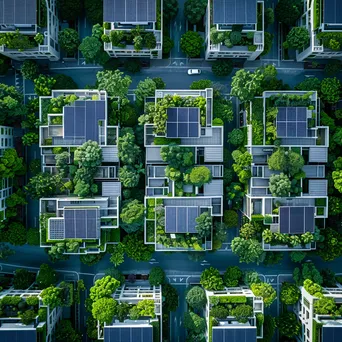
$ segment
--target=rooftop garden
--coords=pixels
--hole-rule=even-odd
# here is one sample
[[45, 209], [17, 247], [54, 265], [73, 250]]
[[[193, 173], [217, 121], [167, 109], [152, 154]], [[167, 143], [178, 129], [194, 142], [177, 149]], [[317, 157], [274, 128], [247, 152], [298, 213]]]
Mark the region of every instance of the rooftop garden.
[[27, 49], [30, 49], [35, 48], [44, 43], [44, 36], [42, 33], [38, 33], [34, 36], [25, 35], [20, 33], [18, 28], [15, 32], [5, 33], [0, 33], [0, 45], [4, 45], [9, 49], [14, 49], [19, 51], [23, 51]]

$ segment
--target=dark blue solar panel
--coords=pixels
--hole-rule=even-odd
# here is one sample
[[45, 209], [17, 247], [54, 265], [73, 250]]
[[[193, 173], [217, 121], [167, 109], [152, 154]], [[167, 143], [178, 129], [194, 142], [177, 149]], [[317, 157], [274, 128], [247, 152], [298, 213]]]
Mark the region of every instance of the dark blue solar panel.
[[306, 232], [313, 232], [315, 224], [314, 221], [314, 215], [315, 207], [298, 207], [292, 206], [294, 207], [280, 207], [279, 213], [280, 217], [280, 232], [288, 234], [302, 234]]
[[178, 108], [178, 122], [186, 122], [186, 124], [189, 120], [189, 108]]
[[167, 123], [167, 136], [171, 138], [177, 138], [178, 136], [178, 132], [177, 125], [178, 127], [177, 123]]
[[73, 107], [64, 107], [64, 137], [69, 138], [69, 137], [73, 138], [74, 136], [74, 126], [75, 128], [74, 112], [75, 108]]
[[85, 107], [75, 107], [75, 111], [74, 120], [75, 124], [74, 131], [74, 137], [84, 137], [85, 135], [86, 120], [85, 113]]
[[189, 137], [199, 137], [199, 129], [198, 124], [189, 124]]
[[0, 329], [0, 341], [3, 342], [36, 342], [37, 340], [37, 334], [36, 329], [18, 329], [14, 328], [13, 330], [4, 330]]
[[284, 122], [278, 122], [277, 125], [277, 136], [280, 137], [286, 137], [287, 133], [286, 128], [286, 123]]
[[199, 109], [197, 108], [189, 108], [189, 122], [192, 122], [199, 123]]
[[297, 125], [297, 137], [307, 137], [307, 126], [306, 122], [298, 122]]
[[228, 327], [213, 327], [212, 334], [212, 342], [256, 342], [256, 327], [252, 327], [242, 326], [238, 328]]
[[322, 342], [341, 342], [342, 330], [342, 326], [336, 326], [323, 326], [322, 331]]
[[296, 115], [296, 108], [294, 107], [288, 107], [287, 110], [287, 121], [295, 121], [297, 120]]
[[180, 233], [186, 233], [187, 231], [187, 208], [185, 207], [178, 207], [177, 210], [177, 232]]
[[306, 107], [298, 107], [297, 110], [297, 121], [306, 121], [307, 119], [307, 111]]
[[198, 216], [198, 209], [197, 207], [193, 208], [189, 207], [188, 210], [188, 232], [193, 233], [197, 233], [197, 231], [195, 227], [196, 225], [196, 219]]
[[187, 137], [189, 136], [188, 129], [189, 128], [187, 124], [182, 123], [178, 123], [178, 137]]
[[289, 233], [290, 229], [289, 212], [289, 208], [287, 207], [280, 207], [279, 213], [280, 217], [280, 232], [283, 233]]
[[303, 234], [305, 229], [304, 224], [304, 207], [291, 207], [290, 210], [290, 234]]
[[171, 122], [177, 122], [177, 108], [168, 108], [167, 111], [168, 121]]
[[315, 216], [314, 218], [315, 207], [305, 207], [305, 232], [314, 232], [315, 224]]
[[342, 4], [341, 0], [324, 0], [323, 13], [323, 23], [326, 24], [338, 24], [342, 23]]
[[[97, 219], [97, 209], [67, 209], [64, 210], [65, 232], [65, 238], [94, 239], [98, 238]], [[88, 214], [90, 215], [88, 220]]]
[[296, 137], [297, 135], [296, 129], [297, 125], [295, 122], [288, 122], [287, 125], [287, 137]]
[[286, 121], [286, 108], [282, 107], [280, 107], [279, 109], [278, 107], [277, 121]]
[[36, 0], [0, 0], [0, 24], [4, 24], [11, 25], [15, 24], [20, 25], [33, 25], [37, 23], [37, 4]]
[[166, 233], [176, 233], [177, 231], [176, 212], [176, 207], [170, 207], [166, 206], [165, 211], [166, 209], [166, 225], [165, 229]]

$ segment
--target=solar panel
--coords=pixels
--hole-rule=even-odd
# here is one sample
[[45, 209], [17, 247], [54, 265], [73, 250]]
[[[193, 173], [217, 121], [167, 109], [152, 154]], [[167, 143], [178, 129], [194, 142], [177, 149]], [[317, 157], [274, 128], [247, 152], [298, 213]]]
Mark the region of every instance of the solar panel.
[[251, 25], [257, 23], [257, 0], [213, 0], [213, 24], [246, 24]]
[[33, 329], [21, 329], [16, 326], [13, 323], [13, 330], [6, 330], [0, 329], [0, 341], [3, 342], [36, 342], [37, 340], [37, 333], [35, 328]]
[[181, 207], [165, 206], [165, 212], [166, 210], [165, 219], [166, 223], [165, 228], [166, 233], [197, 233], [196, 226], [196, 219], [199, 215], [199, 211], [198, 207]]
[[137, 326], [133, 327], [129, 325], [126, 326], [122, 325], [117, 326], [114, 325], [110, 326], [105, 326], [104, 331], [104, 342], [153, 342], [153, 326], [145, 326], [139, 327]]
[[37, 22], [37, 4], [36, 0], [0, 0], [0, 24], [4, 24], [11, 25], [15, 24], [20, 25], [35, 25]]
[[323, 23], [326, 24], [338, 24], [342, 23], [342, 4], [341, 0], [324, 0], [323, 11]]
[[94, 208], [94, 209], [64, 209], [65, 233], [65, 238], [93, 239], [97, 239], [99, 236], [98, 213], [98, 209]]
[[199, 108], [195, 107], [173, 107], [167, 109], [167, 113], [168, 117], [167, 122], [167, 132], [166, 134], [168, 138], [195, 138], [200, 136], [200, 112]]
[[107, 22], [134, 23], [156, 22], [156, 0], [104, 0], [103, 4], [104, 14], [104, 21]]
[[303, 234], [306, 232], [314, 232], [315, 220], [314, 215], [315, 207], [298, 207], [294, 206], [292, 207], [280, 207], [279, 213], [280, 219], [280, 233], [289, 234]]
[[338, 326], [339, 325], [335, 325], [330, 326], [323, 326], [322, 329], [322, 342], [339, 342], [341, 341], [342, 331], [342, 325]]
[[225, 327], [215, 326], [212, 330], [212, 342], [251, 342], [255, 341], [256, 342], [256, 327], [242, 326], [238, 328], [235, 328], [227, 326]]
[[286, 137], [292, 138], [299, 137], [308, 137], [307, 115], [307, 111], [306, 107], [279, 107], [277, 116], [276, 120], [277, 128], [277, 135], [279, 138]]

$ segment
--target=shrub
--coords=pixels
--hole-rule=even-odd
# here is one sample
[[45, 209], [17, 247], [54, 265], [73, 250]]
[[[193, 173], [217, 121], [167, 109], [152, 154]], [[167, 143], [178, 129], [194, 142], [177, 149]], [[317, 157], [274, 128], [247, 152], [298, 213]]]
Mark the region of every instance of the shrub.
[[79, 44], [80, 46], [80, 41], [79, 36], [77, 31], [71, 28], [66, 28], [64, 29], [58, 33], [58, 41], [62, 50], [64, 50], [67, 54], [72, 55], [74, 55], [78, 50]]
[[228, 142], [232, 144], [233, 145], [238, 146], [243, 144], [244, 140], [244, 134], [242, 130], [240, 129], [233, 129], [232, 131], [228, 133]]
[[198, 286], [193, 286], [189, 291], [186, 296], [186, 300], [187, 302], [192, 308], [200, 310], [205, 306], [206, 302], [206, 296], [205, 292], [202, 288]]
[[38, 66], [36, 62], [31, 60], [25, 60], [22, 65], [21, 70], [22, 76], [26, 79], [33, 81], [37, 76], [39, 71]]
[[234, 227], [238, 226], [238, 215], [236, 211], [232, 210], [226, 210], [224, 213], [224, 223], [229, 227]]
[[241, 281], [243, 274], [239, 267], [235, 266], [229, 266], [226, 270], [223, 276], [223, 279], [225, 286], [230, 287], [234, 287], [238, 286], [240, 281]]
[[161, 267], [153, 267], [150, 272], [149, 277], [149, 282], [151, 286], [155, 286], [164, 284], [165, 280], [165, 273]]
[[288, 34], [286, 40], [283, 45], [286, 47], [294, 49], [300, 49], [304, 47], [309, 41], [310, 40], [310, 36], [308, 30], [304, 27], [293, 27]]
[[239, 323], [246, 323], [248, 322], [248, 318], [253, 316], [253, 307], [249, 305], [243, 304], [238, 306], [232, 310], [231, 314], [236, 318]]
[[181, 50], [189, 57], [195, 57], [199, 56], [203, 47], [204, 40], [203, 39], [199, 34], [198, 32], [191, 31], [187, 31], [186, 33], [182, 35], [180, 43]]
[[234, 31], [231, 31], [229, 38], [232, 44], [235, 45], [236, 45], [240, 43], [242, 39], [242, 35], [241, 32], [236, 31], [232, 30]]
[[325, 101], [332, 104], [337, 103], [340, 97], [341, 85], [341, 84], [339, 80], [335, 77], [336, 78], [325, 78], [321, 83], [321, 99]]
[[224, 306], [218, 305], [212, 308], [210, 312], [210, 316], [220, 319], [225, 319], [229, 314], [229, 312]]
[[297, 303], [300, 297], [300, 291], [296, 285], [294, 284], [286, 283], [286, 282], [282, 284], [281, 289], [280, 298], [281, 302], [287, 305], [293, 305]]

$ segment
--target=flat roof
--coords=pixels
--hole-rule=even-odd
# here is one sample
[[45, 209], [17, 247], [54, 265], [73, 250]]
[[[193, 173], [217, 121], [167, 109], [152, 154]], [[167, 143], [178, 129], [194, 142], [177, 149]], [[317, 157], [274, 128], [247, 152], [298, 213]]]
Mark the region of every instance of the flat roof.
[[315, 211], [315, 206], [300, 207], [302, 206], [285, 206], [279, 208], [280, 233], [291, 234], [304, 234], [305, 232], [309, 232], [313, 233], [315, 226], [315, 219], [314, 215]]
[[212, 332], [212, 342], [251, 342], [256, 341], [257, 338], [256, 327], [246, 326], [241, 326], [238, 328], [234, 328], [232, 325], [223, 327], [217, 326], [213, 327]]
[[156, 0], [104, 0], [103, 5], [104, 21], [108, 22], [135, 23], [156, 22]]
[[220, 24], [256, 24], [257, 22], [257, 0], [213, 0], [213, 24]]
[[15, 328], [12, 329], [14, 330], [7, 330], [0, 328], [0, 341], [3, 342], [33, 342], [37, 341], [37, 334], [36, 329], [27, 329], [19, 328], [21, 329]]
[[282, 137], [294, 138], [299, 137], [308, 137], [307, 112], [307, 107], [278, 107], [278, 112], [276, 120], [277, 130], [277, 137], [281, 138]]
[[165, 206], [165, 233], [197, 233], [196, 226], [196, 219], [199, 215], [199, 207], [194, 206], [188, 207]]
[[342, 325], [340, 326], [335, 325], [335, 326], [324, 325], [322, 329], [322, 342], [339, 342], [341, 341], [342, 331]]
[[64, 139], [83, 139], [86, 141], [90, 140], [99, 142], [99, 120], [105, 120], [106, 115], [105, 110], [105, 100], [90, 100], [86, 101], [82, 100], [77, 100], [71, 105], [64, 107]]
[[200, 138], [200, 109], [197, 107], [171, 107], [167, 109], [167, 115], [168, 117], [166, 125], [166, 136], [169, 138]]
[[338, 24], [342, 23], [342, 1], [340, 0], [323, 0], [323, 23], [326, 24]]
[[119, 325], [121, 326], [105, 326], [104, 331], [104, 342], [153, 342], [153, 327], [149, 326], [137, 327], [138, 326], [132, 327], [127, 324], [127, 326]]
[[0, 24], [15, 25], [13, 24], [22, 25], [35, 25], [37, 22], [37, 0], [0, 0]]

